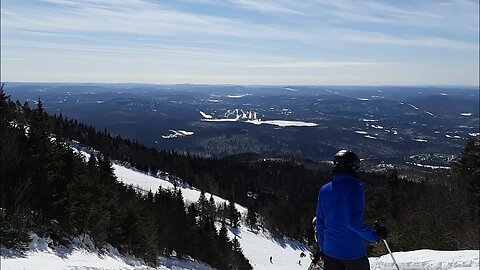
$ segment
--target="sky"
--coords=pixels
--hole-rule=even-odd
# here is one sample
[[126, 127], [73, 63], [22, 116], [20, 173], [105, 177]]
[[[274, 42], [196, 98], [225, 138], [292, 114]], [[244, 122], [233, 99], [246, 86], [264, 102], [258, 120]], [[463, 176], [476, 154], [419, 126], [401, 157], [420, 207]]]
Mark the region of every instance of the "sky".
[[400, 1], [342, 0], [152, 0], [1, 0], [1, 81], [46, 82], [112, 82], [305, 85], [479, 85], [479, 0], [404, 0]]

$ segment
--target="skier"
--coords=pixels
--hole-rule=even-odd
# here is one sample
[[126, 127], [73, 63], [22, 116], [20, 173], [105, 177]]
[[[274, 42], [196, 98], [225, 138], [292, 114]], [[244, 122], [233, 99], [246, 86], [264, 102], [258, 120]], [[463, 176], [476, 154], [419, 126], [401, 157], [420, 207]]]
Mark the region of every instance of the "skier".
[[376, 242], [381, 239], [386, 239], [387, 233], [385, 226], [375, 226], [375, 230], [371, 229], [364, 224], [363, 219], [365, 203], [365, 196], [363, 188], [364, 183], [358, 178], [358, 173], [360, 165], [360, 161], [356, 154], [347, 150], [340, 150], [334, 157], [333, 177], [332, 181], [323, 186], [319, 191], [317, 208], [316, 213], [316, 230], [317, 242], [319, 249], [313, 260], [319, 261], [320, 257], [324, 262], [324, 270], [369, 270], [370, 267], [366, 252], [366, 247], [365, 240], [372, 242]]

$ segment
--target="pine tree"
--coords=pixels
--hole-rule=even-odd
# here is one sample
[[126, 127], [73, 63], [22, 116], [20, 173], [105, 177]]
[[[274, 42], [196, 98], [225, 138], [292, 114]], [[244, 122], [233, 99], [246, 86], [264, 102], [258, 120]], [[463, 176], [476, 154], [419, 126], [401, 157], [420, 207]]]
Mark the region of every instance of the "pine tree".
[[257, 225], [257, 219], [255, 211], [254, 212], [253, 207], [249, 207], [247, 210], [247, 223], [250, 228], [254, 230], [258, 229], [257, 228], [256, 223]]
[[230, 225], [235, 228], [237, 228], [239, 224], [240, 214], [236, 208], [235, 205], [235, 203], [232, 198], [229, 200], [228, 209], [228, 217], [230, 221]]
[[466, 222], [465, 223], [465, 235], [468, 235], [463, 244], [470, 248], [478, 248], [480, 240], [479, 232], [480, 230], [480, 141], [475, 137], [471, 137], [467, 143], [463, 151], [458, 159], [455, 163], [453, 169], [454, 175], [455, 173], [456, 186], [459, 190], [458, 197], [464, 198], [465, 206], [456, 206], [458, 207], [466, 209], [468, 213]]

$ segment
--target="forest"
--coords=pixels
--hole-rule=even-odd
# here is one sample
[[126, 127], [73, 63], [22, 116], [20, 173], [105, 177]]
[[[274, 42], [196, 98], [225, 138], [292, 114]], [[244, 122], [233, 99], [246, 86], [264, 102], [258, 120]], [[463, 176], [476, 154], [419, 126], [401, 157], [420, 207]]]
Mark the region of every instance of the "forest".
[[[47, 115], [40, 100], [33, 109], [28, 103], [13, 102], [1, 91], [1, 146], [0, 150], [1, 196], [1, 221], [0, 238], [8, 246], [21, 248], [28, 240], [28, 232], [32, 230], [43, 235], [48, 235], [59, 243], [81, 233], [90, 235], [99, 247], [109, 242], [123, 252], [134, 254], [155, 265], [157, 255], [184, 254], [206, 262], [222, 270], [234, 264], [241, 269], [251, 269], [237, 242], [226, 238], [226, 225], [237, 226], [241, 218], [254, 230], [268, 229], [273, 235], [291, 237], [312, 244], [313, 232], [311, 221], [314, 216], [318, 189], [331, 178], [331, 169], [328, 164], [288, 157], [272, 157], [249, 153], [222, 158], [208, 158], [146, 147], [133, 140], [116, 135], [59, 115]], [[391, 169], [384, 172], [362, 172], [361, 177], [366, 183], [366, 223], [371, 225], [377, 220], [389, 229], [389, 244], [394, 250], [435, 249], [479, 249], [480, 165], [480, 145], [478, 139], [472, 136], [450, 171], [431, 172], [420, 182], [417, 177], [399, 176], [397, 170]], [[229, 205], [217, 205], [203, 196], [196, 204], [185, 205], [179, 191], [159, 190], [154, 194], [144, 194], [117, 182], [110, 166], [110, 160], [116, 160], [128, 166], [153, 174], [167, 173], [177, 176], [178, 183], [191, 185], [230, 200]], [[67, 146], [73, 141], [96, 150], [101, 154], [86, 161]], [[241, 217], [232, 206], [234, 201], [248, 207], [248, 215]], [[369, 255], [386, 254], [382, 247], [370, 245]], [[214, 222], [224, 224], [220, 230], [215, 229]]]
[[[98, 248], [105, 248], [108, 243], [124, 254], [131, 254], [143, 259], [150, 265], [154, 266], [158, 265], [158, 255], [188, 256], [207, 263], [218, 269], [253, 269], [243, 254], [237, 238], [230, 240], [227, 235], [227, 221], [232, 228], [238, 226], [238, 213], [232, 203], [219, 209], [211, 206], [216, 204], [204, 196], [196, 203], [186, 207], [180, 189], [168, 190], [160, 189], [154, 193], [143, 193], [130, 186], [126, 186], [118, 182], [113, 172], [108, 154], [93, 155], [87, 160], [61, 139], [52, 135], [49, 125], [49, 119], [40, 100], [34, 109], [11, 102], [1, 90], [0, 95], [1, 130], [0, 174], [0, 242], [8, 248], [22, 250], [29, 244], [29, 232], [34, 232], [39, 236], [52, 238], [54, 245], [68, 244], [75, 236], [88, 235]], [[221, 228], [217, 231], [214, 222], [221, 222]]]

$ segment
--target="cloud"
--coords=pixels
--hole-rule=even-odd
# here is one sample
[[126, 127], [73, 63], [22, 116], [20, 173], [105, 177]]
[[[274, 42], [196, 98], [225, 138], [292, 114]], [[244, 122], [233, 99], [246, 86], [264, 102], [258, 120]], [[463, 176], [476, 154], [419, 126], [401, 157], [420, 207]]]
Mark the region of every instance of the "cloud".
[[6, 29], [10, 29], [34, 31], [67, 32], [79, 31], [89, 33], [116, 33], [157, 36], [184, 36], [199, 35], [222, 36], [241, 38], [273, 39], [297, 39], [308, 38], [305, 33], [299, 32], [292, 28], [266, 24], [257, 24], [231, 18], [186, 12], [170, 8], [164, 5], [137, 0], [132, 0], [117, 2], [109, 0], [96, 1], [58, 0], [45, 0], [54, 5], [49, 7], [43, 6], [35, 8], [30, 7], [16, 8], [9, 7], [2, 9], [2, 26]]
[[312, 62], [311, 60], [307, 62], [280, 62], [252, 64], [248, 65], [248, 67], [255, 68], [281, 68], [290, 69], [313, 68], [328, 68], [345, 67], [350, 66], [352, 67], [359, 66], [388, 65], [399, 64], [401, 63], [374, 62], [350, 62], [328, 61], [319, 61], [321, 62], [316, 61]]
[[0, 60], [3, 61], [24, 61], [26, 60], [25, 58], [21, 58], [5, 57], [1, 57]]
[[[55, 62], [61, 70], [60, 62], [70, 64], [72, 70], [80, 67], [71, 63], [81, 63], [112, 64], [101, 71], [124, 74], [117, 63], [138, 63], [127, 68], [141, 70], [145, 75], [148, 69], [165, 71], [171, 69], [169, 76], [177, 78], [174, 72], [197, 72], [188, 68], [193, 67], [206, 76], [219, 73], [232, 78], [246, 78], [260, 74], [264, 79], [279, 76], [287, 80], [286, 74], [298, 72], [296, 78], [309, 71], [326, 74], [332, 69], [339, 78], [368, 76], [360, 71], [394, 70], [391, 80], [411, 63], [422, 63], [432, 69], [432, 74], [441, 69], [439, 65], [431, 66], [432, 59], [442, 59], [442, 65], [451, 70], [460, 70], [466, 74], [456, 73], [457, 78], [468, 77], [468, 81], [478, 81], [478, 74], [464, 72], [478, 65], [478, 2], [462, 0], [442, 1], [431, 0], [407, 2], [324, 0], [305, 0], [301, 1], [279, 0], [167, 0], [163, 1], [143, 0], [4, 0], [2, 4], [1, 15], [2, 37], [2, 60], [9, 69], [16, 63], [19, 71], [41, 59]], [[313, 80], [317, 74], [310, 74], [309, 80]], [[75, 74], [92, 73], [79, 71]], [[441, 70], [442, 77], [447, 71]]]
[[299, 15], [306, 14], [302, 11], [300, 11], [288, 5], [287, 3], [279, 1], [272, 1], [264, 0], [266, 1], [244, 0], [226, 0], [230, 3], [240, 7], [257, 11], [269, 13], [275, 13], [294, 14]]
[[378, 32], [356, 31], [343, 31], [341, 35], [337, 35], [337, 37], [344, 40], [364, 43], [383, 44], [388, 44], [402, 46], [411, 46], [422, 47], [439, 48], [450, 49], [467, 50], [478, 51], [479, 47], [479, 43], [473, 43], [462, 41], [444, 38], [432, 36], [422, 36], [404, 37], [394, 36]]

